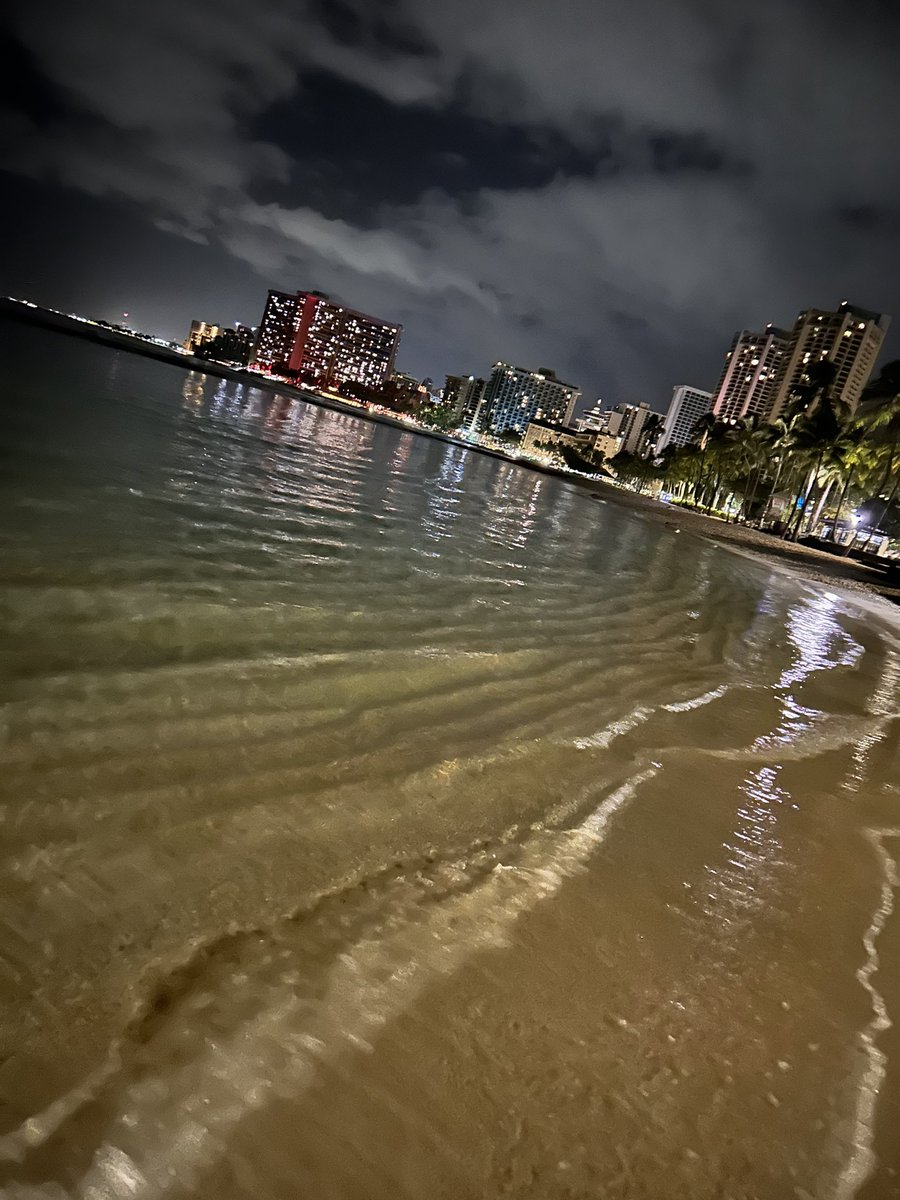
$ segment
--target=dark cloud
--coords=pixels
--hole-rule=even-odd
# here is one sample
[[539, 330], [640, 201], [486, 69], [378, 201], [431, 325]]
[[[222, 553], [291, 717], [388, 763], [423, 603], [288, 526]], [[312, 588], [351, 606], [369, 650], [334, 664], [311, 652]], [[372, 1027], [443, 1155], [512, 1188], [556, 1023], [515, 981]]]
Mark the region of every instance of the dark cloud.
[[854, 229], [870, 231], [885, 227], [889, 216], [874, 205], [862, 204], [844, 205], [838, 209], [839, 219], [848, 226]]
[[[900, 154], [891, 135], [900, 107], [899, 16], [889, 3], [763, 0], [739, 10], [712, 0], [559, 0], [552, 5], [535, 0], [329, 0], [181, 3], [170, 0], [129, 8], [103, 0], [72, 6], [53, 0], [16, 0], [13, 13], [15, 103], [1, 126], [7, 169], [65, 200], [61, 187], [97, 197], [96, 204], [124, 203], [169, 241], [174, 286], [168, 311], [183, 321], [261, 304], [265, 286], [316, 286], [406, 324], [401, 364], [429, 376], [451, 369], [482, 370], [497, 356], [550, 365], [594, 394], [664, 403], [673, 383], [711, 385], [733, 328], [775, 320], [784, 325], [802, 305], [835, 303], [844, 296], [888, 312], [900, 306], [900, 281], [884, 264], [897, 261], [900, 233], [883, 215], [900, 204]], [[174, 261], [190, 245], [206, 271], [192, 298]], [[238, 290], [210, 312], [215, 282]]]

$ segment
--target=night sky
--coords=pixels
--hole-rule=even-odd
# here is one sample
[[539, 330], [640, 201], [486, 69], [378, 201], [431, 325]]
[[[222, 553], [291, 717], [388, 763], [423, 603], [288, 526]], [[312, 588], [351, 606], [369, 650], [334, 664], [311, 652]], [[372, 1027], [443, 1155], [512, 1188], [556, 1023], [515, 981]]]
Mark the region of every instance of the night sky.
[[317, 289], [405, 327], [397, 366], [420, 376], [484, 372], [496, 358], [550, 368], [584, 390], [586, 402], [645, 401], [664, 409], [674, 383], [712, 388], [734, 329], [791, 322], [802, 306], [834, 307], [843, 297], [896, 318], [881, 361], [900, 356], [900, 8], [896, 0], [758, 0], [741, 6], [724, 0], [251, 0], [158, 0], [134, 5], [112, 0], [11, 0], [1, 63], [4, 237], [0, 291], [111, 320], [128, 310], [133, 326], [181, 340], [191, 319], [258, 324], [267, 288]]

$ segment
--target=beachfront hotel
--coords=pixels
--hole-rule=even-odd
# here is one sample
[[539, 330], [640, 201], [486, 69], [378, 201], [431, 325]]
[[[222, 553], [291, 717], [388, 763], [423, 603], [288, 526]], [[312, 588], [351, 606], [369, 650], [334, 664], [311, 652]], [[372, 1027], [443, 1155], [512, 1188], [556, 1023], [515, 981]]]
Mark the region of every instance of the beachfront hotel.
[[810, 309], [799, 313], [792, 332], [790, 350], [773, 404], [768, 414], [767, 420], [775, 420], [781, 415], [795, 391], [809, 382], [806, 372], [809, 366], [824, 359], [832, 362], [837, 370], [831, 394], [846, 404], [851, 412], [855, 412], [870, 376], [890, 322], [890, 317], [854, 306], [843, 300], [836, 311]]
[[718, 420], [725, 422], [736, 422], [753, 415], [764, 421], [769, 420], [784, 373], [784, 368], [790, 351], [791, 334], [770, 324], [761, 332], [742, 330], [736, 333], [726, 357], [723, 369], [712, 399], [712, 410]]
[[801, 311], [790, 333], [769, 324], [762, 333], [742, 330], [735, 335], [714, 395], [712, 410], [720, 421], [735, 422], [754, 415], [762, 421], [771, 422], [781, 416], [793, 395], [809, 382], [807, 373], [810, 366], [824, 360], [832, 362], [837, 370], [831, 394], [855, 412], [872, 371], [890, 321], [889, 317], [859, 308], [844, 300], [835, 311], [812, 309]]
[[580, 389], [557, 379], [555, 372], [546, 368], [532, 371], [503, 362], [496, 362], [484, 391], [484, 397], [477, 423], [495, 433], [511, 430], [522, 435], [531, 421], [543, 421], [553, 425], [569, 425], [581, 393]]
[[402, 327], [335, 303], [320, 292], [290, 292], [269, 291], [261, 322], [253, 363], [260, 369], [279, 374], [288, 374], [323, 388], [334, 387], [348, 381], [379, 389], [391, 377]]
[[279, 372], [287, 369], [296, 333], [296, 323], [298, 315], [297, 294], [270, 290], [259, 327], [257, 342], [252, 361], [255, 366], [268, 371]]

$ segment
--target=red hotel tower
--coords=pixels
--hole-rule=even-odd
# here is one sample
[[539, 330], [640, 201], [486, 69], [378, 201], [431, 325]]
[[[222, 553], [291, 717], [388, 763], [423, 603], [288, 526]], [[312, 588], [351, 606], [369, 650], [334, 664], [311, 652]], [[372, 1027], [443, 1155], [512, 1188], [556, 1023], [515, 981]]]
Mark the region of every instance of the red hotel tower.
[[302, 381], [325, 389], [347, 382], [355, 382], [376, 388], [382, 386], [391, 375], [402, 327], [337, 304], [318, 292], [269, 292], [261, 322], [253, 362], [258, 367], [276, 374], [290, 373]]

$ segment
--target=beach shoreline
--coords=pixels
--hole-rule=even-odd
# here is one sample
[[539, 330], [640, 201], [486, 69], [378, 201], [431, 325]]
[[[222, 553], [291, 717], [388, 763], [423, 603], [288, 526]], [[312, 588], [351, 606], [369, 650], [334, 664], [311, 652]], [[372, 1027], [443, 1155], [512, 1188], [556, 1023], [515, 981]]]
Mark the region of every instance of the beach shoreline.
[[599, 480], [573, 478], [580, 486], [589, 485], [594, 499], [598, 502], [613, 502], [671, 528], [672, 532], [694, 534], [730, 550], [747, 554], [757, 561], [764, 560], [784, 568], [793, 569], [811, 581], [844, 586], [849, 590], [878, 596], [895, 603], [900, 602], [900, 587], [888, 585], [878, 570], [860, 562], [796, 543], [739, 523], [729, 523], [719, 518], [695, 511], [672, 502], [663, 501]]
[[581, 476], [483, 446], [438, 430], [430, 429], [385, 412], [373, 411], [370, 407], [291, 385], [256, 373], [185, 355], [108, 327], [84, 323], [73, 317], [3, 296], [0, 300], [0, 316], [70, 336], [75, 336], [109, 348], [148, 357], [187, 371], [194, 371], [229, 380], [436, 440], [506, 462], [526, 470], [555, 477], [591, 492], [592, 498], [613, 503], [684, 532], [707, 538], [720, 545], [793, 568], [814, 582], [845, 585], [850, 591], [871, 593], [894, 603], [900, 603], [900, 586], [889, 586], [877, 570], [862, 563], [782, 539], [745, 525], [728, 523], [721, 519], [627, 489], [600, 477]]

